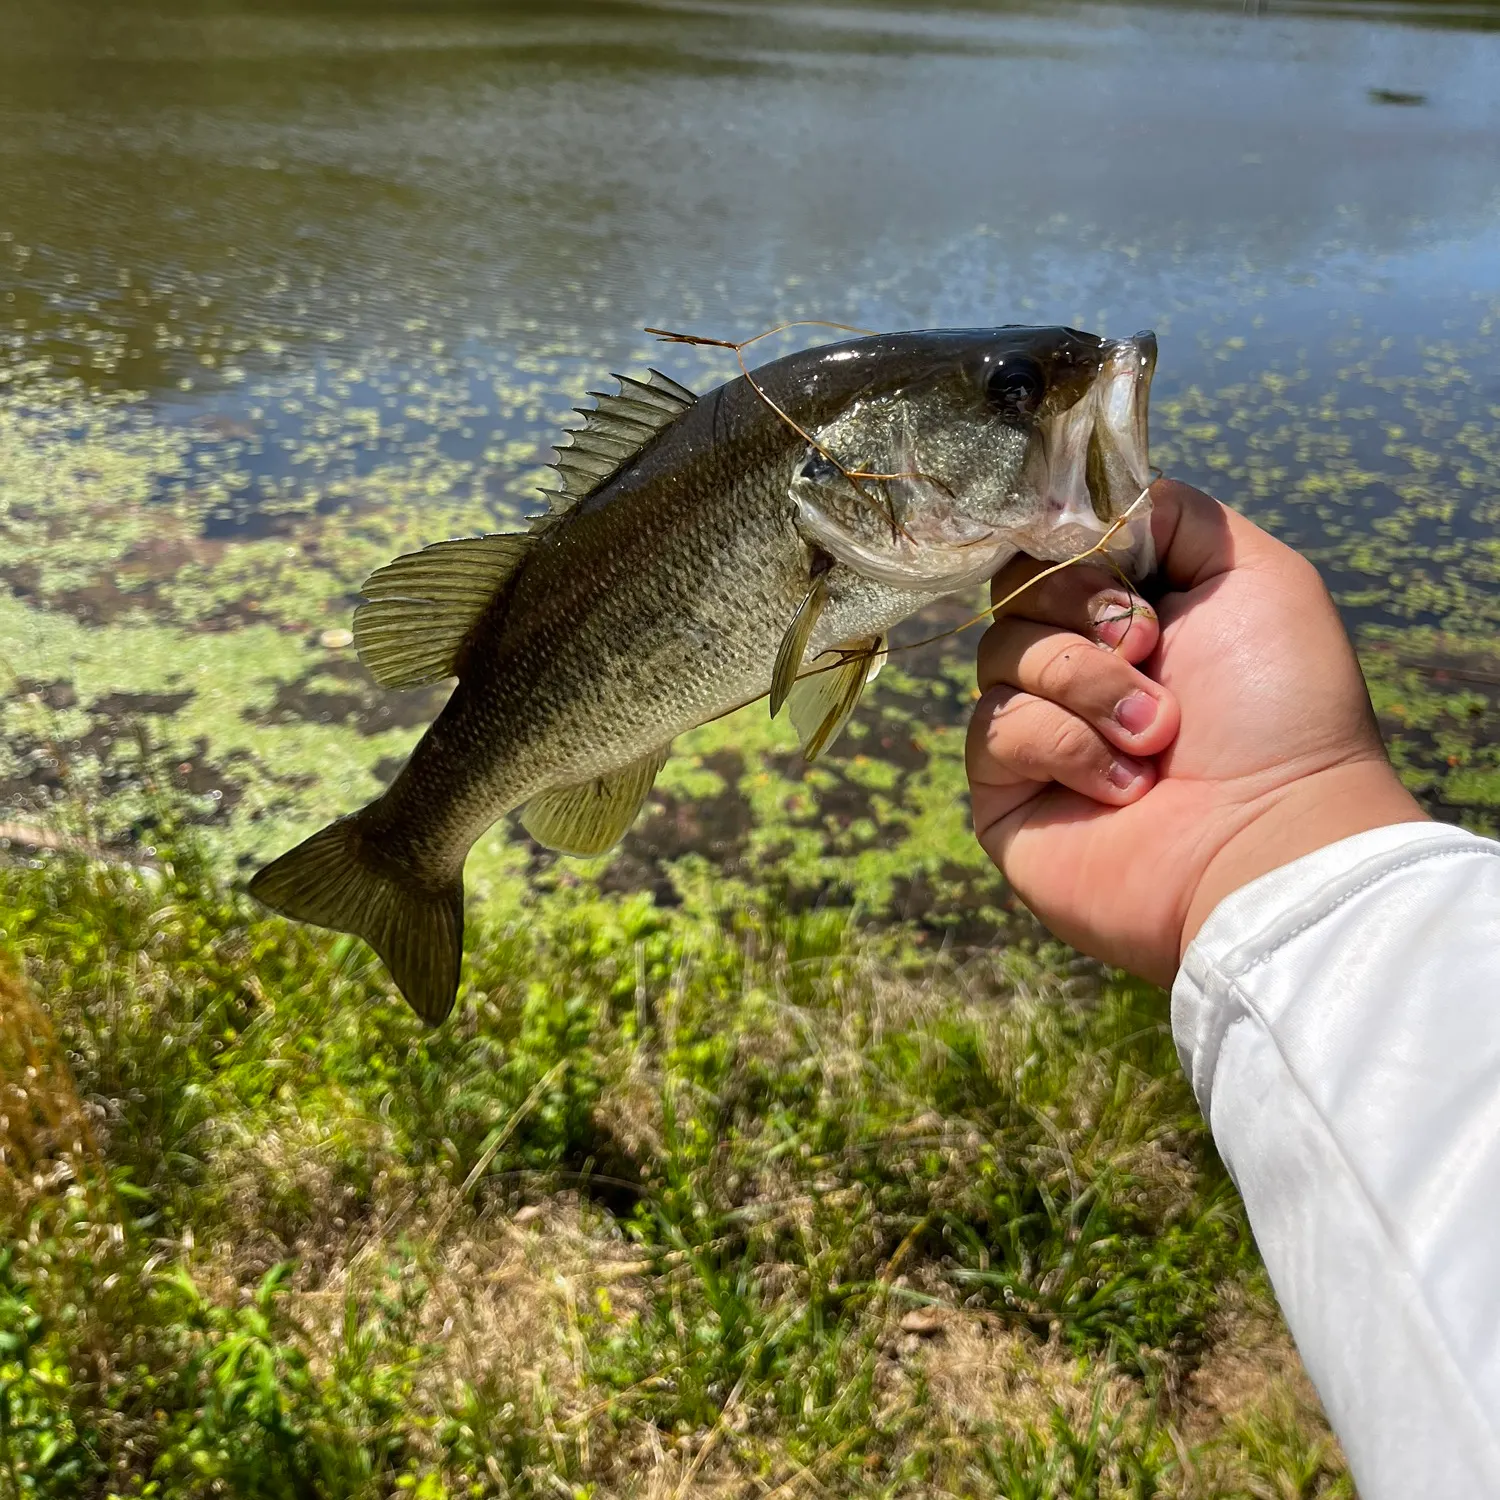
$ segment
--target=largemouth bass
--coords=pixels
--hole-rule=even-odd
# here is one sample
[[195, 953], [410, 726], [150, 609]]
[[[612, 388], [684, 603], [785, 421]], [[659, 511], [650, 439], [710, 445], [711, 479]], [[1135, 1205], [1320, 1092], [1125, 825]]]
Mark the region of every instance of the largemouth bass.
[[[1070, 329], [1013, 327], [870, 335], [793, 354], [699, 396], [657, 372], [601, 395], [557, 453], [552, 509], [522, 533], [442, 541], [381, 568], [366, 582], [353, 629], [361, 660], [381, 685], [406, 688], [456, 676], [454, 692], [387, 791], [364, 809], [338, 820], [259, 871], [249, 889], [267, 905], [293, 918], [359, 935], [379, 954], [413, 1009], [432, 1023], [449, 1013], [458, 987], [463, 923], [463, 863], [476, 838], [511, 809], [541, 845], [591, 856], [612, 848], [633, 822], [676, 736], [769, 693], [773, 715], [785, 706], [810, 759], [834, 741], [882, 659], [888, 630], [934, 599], [979, 584], [1019, 551], [1058, 562], [1089, 548], [1139, 500], [1149, 483], [1146, 404], [1157, 351], [1152, 334], [1114, 342]], [[1140, 505], [1111, 543], [1124, 570], [1141, 577], [1153, 564], [1147, 509]]]

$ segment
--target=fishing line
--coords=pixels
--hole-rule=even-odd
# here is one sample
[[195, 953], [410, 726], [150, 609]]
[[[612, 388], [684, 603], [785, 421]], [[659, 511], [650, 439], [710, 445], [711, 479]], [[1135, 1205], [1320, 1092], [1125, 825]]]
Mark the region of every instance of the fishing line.
[[678, 332], [647, 326], [642, 330], [664, 342], [729, 349], [735, 353], [742, 374], [754, 392], [770, 410], [839, 471], [859, 497], [867, 503], [879, 506], [891, 528], [893, 540], [899, 537], [917, 545], [896, 516], [894, 504], [888, 495], [878, 502], [863, 489], [859, 480], [883, 482], [901, 479], [916, 479], [931, 484], [951, 500], [953, 496], [948, 486], [936, 477], [919, 471], [886, 473], [847, 468], [835, 455], [801, 426], [770, 397], [748, 368], [743, 351], [751, 345], [788, 329], [801, 326], [823, 327], [874, 337], [876, 331], [826, 320], [801, 319], [785, 322], [752, 337], [738, 342]]
[[[1035, 574], [1005, 596], [962, 623], [924, 639], [877, 651], [831, 648], [819, 655], [835, 654], [837, 659], [828, 665], [813, 667], [799, 673], [796, 681], [842, 669], [857, 660], [869, 661], [882, 654], [914, 650], [955, 636], [974, 625], [989, 619], [1012, 603], [1036, 583], [1103, 552], [1150, 497], [1149, 483], [1130, 505], [1092, 546]], [[704, 722], [711, 723], [730, 716], [745, 707], [769, 697], [769, 688]], [[1128, 604], [1122, 618], [1133, 619], [1138, 611]], [[1152, 466], [1153, 482], [1161, 477], [1161, 471]], [[1126, 587], [1133, 593], [1133, 588], [1126, 579]]]
[[[918, 649], [960, 634], [965, 630], [996, 615], [1038, 582], [1105, 551], [1115, 536], [1126, 526], [1150, 495], [1149, 484], [1092, 546], [1035, 574], [1005, 596], [958, 625], [917, 641], [885, 648], [885, 654]], [[872, 651], [831, 648], [839, 654], [840, 659], [826, 666], [812, 668], [798, 676], [798, 680], [842, 668], [857, 660], [870, 660], [882, 653]], [[1123, 618], [1135, 618], [1136, 609], [1128, 605]], [[1134, 591], [1128, 580], [1124, 580], [1127, 589]]]

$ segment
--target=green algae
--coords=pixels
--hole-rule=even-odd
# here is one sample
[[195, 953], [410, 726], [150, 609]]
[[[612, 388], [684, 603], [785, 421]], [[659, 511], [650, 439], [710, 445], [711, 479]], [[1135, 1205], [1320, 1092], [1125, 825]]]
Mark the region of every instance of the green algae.
[[1493, 836], [1497, 831], [1500, 788], [1500, 642], [1493, 633], [1368, 626], [1360, 635], [1361, 661], [1386, 741], [1403, 781], [1438, 815]]
[[[119, 768], [141, 740], [184, 769], [225, 867], [243, 866], [377, 794], [441, 701], [441, 693], [386, 694], [324, 632], [346, 628], [361, 579], [392, 556], [441, 537], [509, 526], [528, 510], [543, 443], [592, 381], [568, 339], [484, 373], [485, 401], [473, 399], [475, 364], [435, 340], [418, 378], [400, 382], [372, 373], [371, 358], [248, 383], [244, 416], [184, 425], [132, 392], [103, 393], [17, 364], [0, 388], [0, 532], [10, 593], [0, 597], [4, 668], [23, 689], [0, 705], [5, 799], [36, 811], [40, 791], [66, 780], [99, 836], [128, 840], [140, 819], [139, 785]], [[1497, 363], [1496, 314], [1489, 307], [1462, 338], [1402, 342], [1347, 327], [1328, 345], [1279, 352], [1274, 369], [1253, 368], [1254, 343], [1232, 334], [1218, 345], [1211, 368], [1233, 378], [1166, 393], [1154, 413], [1158, 461], [1267, 522], [1320, 563], [1351, 623], [1393, 757], [1409, 785], [1441, 814], [1490, 829], [1496, 805], [1494, 642], [1500, 633], [1500, 438], [1477, 372]], [[972, 689], [966, 645], [897, 656], [833, 754], [812, 769], [800, 762], [790, 730], [756, 706], [683, 737], [619, 863], [551, 861], [503, 825], [475, 850], [473, 880], [496, 900], [516, 900], [527, 881], [642, 882], [670, 892], [681, 860], [702, 854], [726, 881], [764, 883], [879, 915], [899, 910], [939, 927], [996, 910], [996, 883], [968, 832], [961, 734]]]

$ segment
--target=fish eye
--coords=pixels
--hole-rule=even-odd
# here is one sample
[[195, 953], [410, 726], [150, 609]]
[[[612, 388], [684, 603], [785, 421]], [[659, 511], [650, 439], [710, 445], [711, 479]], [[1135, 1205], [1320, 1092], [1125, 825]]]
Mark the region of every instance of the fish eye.
[[843, 475], [843, 471], [834, 461], [817, 448], [810, 448], [807, 453], [800, 467], [800, 477], [815, 484], [825, 484]]
[[986, 382], [986, 396], [991, 407], [1007, 416], [1028, 417], [1036, 413], [1046, 392], [1046, 379], [1041, 367], [1035, 360], [1022, 356], [1002, 360], [990, 373]]

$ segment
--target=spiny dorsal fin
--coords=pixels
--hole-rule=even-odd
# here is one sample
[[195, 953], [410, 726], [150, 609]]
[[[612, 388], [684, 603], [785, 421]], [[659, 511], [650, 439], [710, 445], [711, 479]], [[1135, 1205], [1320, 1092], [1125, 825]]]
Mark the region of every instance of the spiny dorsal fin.
[[557, 447], [554, 467], [559, 479], [558, 487], [542, 492], [549, 502], [549, 511], [533, 523], [533, 530], [542, 529], [625, 467], [666, 427], [696, 402], [695, 393], [653, 368], [645, 381], [615, 374], [619, 388], [616, 393], [589, 392], [596, 402], [594, 408], [577, 408], [584, 421], [580, 425], [566, 429], [567, 442]]
[[565, 854], [592, 856], [608, 852], [624, 835], [637, 816], [671, 747], [664, 747], [613, 773], [579, 784], [542, 793], [527, 804], [521, 815], [522, 826], [538, 843]]
[[[801, 742], [805, 759], [811, 762], [834, 742], [852, 714], [866, 685], [876, 677], [886, 661], [886, 641], [882, 636], [855, 640], [819, 656], [796, 682], [787, 696], [788, 714]], [[841, 653], [846, 658], [837, 666]]]
[[360, 660], [383, 687], [407, 688], [434, 682], [453, 674], [458, 653], [478, 617], [517, 568], [534, 539], [529, 535], [502, 534], [443, 541], [400, 557], [373, 573], [361, 588], [366, 601], [355, 612], [352, 628]]

